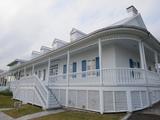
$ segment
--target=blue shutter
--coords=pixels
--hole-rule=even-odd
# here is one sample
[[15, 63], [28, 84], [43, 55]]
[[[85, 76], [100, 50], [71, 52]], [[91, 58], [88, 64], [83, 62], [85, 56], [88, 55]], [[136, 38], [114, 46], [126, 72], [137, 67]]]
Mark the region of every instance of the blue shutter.
[[86, 77], [86, 72], [84, 72], [83, 71], [86, 71], [87, 70], [86, 61], [87, 60], [82, 60], [82, 70], [83, 73], [82, 73], [82, 77]]
[[75, 61], [73, 64], [73, 71], [71, 72], [77, 72], [77, 63]]
[[140, 68], [140, 64], [141, 63], [137, 62], [137, 67]]
[[67, 70], [67, 65], [63, 65], [63, 74], [66, 74]]
[[86, 60], [82, 60], [82, 71], [86, 71]]
[[132, 59], [129, 59], [129, 62], [130, 68], [134, 68], [134, 64]]
[[99, 57], [96, 57], [96, 69], [99, 69], [99, 65], [100, 67], [99, 62]]

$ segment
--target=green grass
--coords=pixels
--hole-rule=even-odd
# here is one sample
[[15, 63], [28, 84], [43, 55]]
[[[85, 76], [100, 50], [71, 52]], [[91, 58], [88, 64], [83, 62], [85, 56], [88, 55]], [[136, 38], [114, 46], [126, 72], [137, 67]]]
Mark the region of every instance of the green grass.
[[59, 113], [46, 116], [45, 116], [38, 118], [32, 120], [119, 120], [126, 114], [124, 113], [110, 114], [106, 114], [102, 115], [97, 113], [87, 112], [71, 111], [67, 111]]
[[25, 115], [32, 114], [37, 112], [41, 112], [42, 110], [43, 109], [37, 106], [35, 106], [28, 104], [24, 104], [26, 105], [22, 105], [19, 109], [14, 109], [3, 111], [5, 113], [10, 116], [14, 118], [17, 118]]
[[7, 95], [7, 96], [3, 94], [0, 93], [0, 108], [12, 108], [14, 105], [14, 101], [16, 100], [12, 100], [12, 96]]

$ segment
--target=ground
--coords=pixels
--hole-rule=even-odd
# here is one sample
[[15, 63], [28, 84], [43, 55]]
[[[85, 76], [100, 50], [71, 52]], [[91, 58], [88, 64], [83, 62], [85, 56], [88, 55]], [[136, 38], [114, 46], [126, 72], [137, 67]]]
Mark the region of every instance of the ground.
[[6, 90], [5, 91], [1, 91], [0, 94], [0, 109], [5, 108], [13, 108], [13, 109], [8, 110], [4, 110], [3, 112], [12, 117], [15, 118], [30, 114], [36, 113], [37, 112], [41, 112], [42, 110], [42, 108], [28, 104], [23, 105], [19, 108], [18, 109], [14, 108], [14, 107], [14, 103], [18, 101], [17, 100], [13, 100], [12, 97], [12, 93], [10, 91]]
[[124, 113], [110, 114], [106, 114], [102, 115], [98, 113], [90, 112], [70, 111], [67, 111], [59, 113], [46, 116], [40, 118], [32, 119], [35, 120], [119, 120], [126, 114]]
[[160, 120], [160, 116], [158, 115], [149, 114], [139, 113], [133, 113], [132, 116], [127, 120]]
[[40, 107], [27, 104], [23, 105], [21, 105], [23, 106], [18, 109], [14, 109], [16, 108], [10, 110], [2, 111], [5, 113], [10, 116], [14, 118], [22, 117], [22, 116], [35, 113], [40, 112], [42, 111], [42, 107], [41, 109]]

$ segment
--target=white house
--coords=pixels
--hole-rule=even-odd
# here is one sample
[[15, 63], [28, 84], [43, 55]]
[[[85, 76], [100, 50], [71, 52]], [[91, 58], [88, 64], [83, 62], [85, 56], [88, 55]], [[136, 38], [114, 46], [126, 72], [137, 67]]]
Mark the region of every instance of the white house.
[[74, 28], [70, 33], [71, 37], [71, 42], [67, 43], [60, 40], [53, 43], [54, 48], [50, 49], [42, 54], [38, 52], [36, 57], [34, 57], [30, 60], [19, 64], [14, 62], [13, 66], [9, 63], [10, 67], [8, 73], [11, 83], [11, 89], [13, 93], [13, 98], [20, 100], [26, 103], [30, 103], [41, 106], [45, 109], [48, 109], [62, 106], [94, 111], [102, 113], [132, 111], [140, 110], [150, 106], [160, 100], [160, 76], [159, 72], [160, 54], [160, 43], [147, 29], [140, 15], [134, 6], [131, 6], [126, 10], [130, 13], [128, 17], [108, 27], [100, 29], [88, 34], [86, 34]]

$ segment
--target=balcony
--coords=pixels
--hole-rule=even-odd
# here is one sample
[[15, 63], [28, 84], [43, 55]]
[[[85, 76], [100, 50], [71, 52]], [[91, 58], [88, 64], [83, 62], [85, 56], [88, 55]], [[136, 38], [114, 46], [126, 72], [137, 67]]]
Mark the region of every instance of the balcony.
[[[101, 70], [96, 70], [81, 72], [73, 73], [69, 73], [67, 77], [67, 74], [63, 74], [54, 76], [50, 76], [48, 82], [49, 86], [57, 86], [66, 85], [73, 86], [71, 85], [82, 86], [80, 85], [87, 86], [126, 86], [150, 86], [155, 85], [153, 86], [160, 85], [160, 74], [159, 74], [155, 72], [137, 68], [117, 68], [113, 69], [102, 69], [102, 72], [99, 71]], [[102, 80], [100, 80], [100, 73], [102, 73], [102, 77], [101, 75]]]

